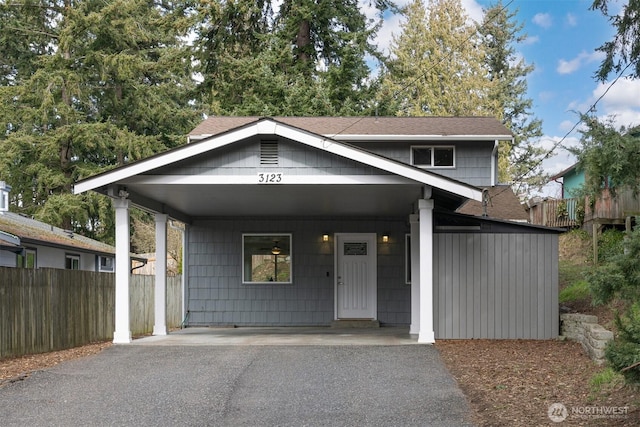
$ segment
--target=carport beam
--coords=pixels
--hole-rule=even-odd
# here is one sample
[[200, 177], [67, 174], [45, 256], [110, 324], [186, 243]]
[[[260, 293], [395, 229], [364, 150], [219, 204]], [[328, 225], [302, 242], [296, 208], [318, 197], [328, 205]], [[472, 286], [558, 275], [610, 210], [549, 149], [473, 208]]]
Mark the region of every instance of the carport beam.
[[155, 283], [154, 310], [154, 322], [153, 335], [167, 335], [166, 308], [167, 256], [167, 214], [155, 213], [155, 238], [156, 242]]

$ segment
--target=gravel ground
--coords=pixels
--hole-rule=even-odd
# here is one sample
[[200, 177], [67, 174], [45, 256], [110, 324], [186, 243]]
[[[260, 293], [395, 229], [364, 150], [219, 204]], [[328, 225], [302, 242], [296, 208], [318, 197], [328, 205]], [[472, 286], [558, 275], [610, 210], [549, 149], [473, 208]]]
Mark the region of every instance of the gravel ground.
[[[516, 340], [438, 340], [436, 345], [446, 366], [456, 379], [472, 407], [475, 423], [480, 426], [589, 425], [623, 425], [640, 426], [639, 390], [619, 382], [607, 383], [599, 390], [594, 390], [590, 383], [593, 376], [603, 370], [586, 356], [580, 344], [574, 342], [550, 340], [546, 341]], [[626, 414], [621, 418], [585, 416], [587, 408], [625, 408]], [[549, 407], [555, 403], [561, 403], [567, 408], [568, 416], [561, 424], [554, 424], [548, 416]]]

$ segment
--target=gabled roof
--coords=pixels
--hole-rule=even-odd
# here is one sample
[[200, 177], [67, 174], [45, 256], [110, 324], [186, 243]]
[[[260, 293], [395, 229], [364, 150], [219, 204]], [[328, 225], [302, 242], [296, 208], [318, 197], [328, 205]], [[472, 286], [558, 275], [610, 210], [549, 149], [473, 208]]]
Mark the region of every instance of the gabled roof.
[[563, 177], [569, 173], [574, 171], [577, 168], [578, 164], [579, 163], [576, 163], [572, 165], [553, 176], [549, 178], [551, 179], [549, 180], [556, 180]]
[[[106, 244], [62, 229], [12, 212], [2, 212], [0, 215], [0, 232], [6, 233], [18, 238], [20, 247], [29, 244], [37, 244], [45, 246], [52, 246], [66, 249], [99, 254], [107, 254], [112, 255], [116, 252], [114, 247]], [[11, 246], [18, 248], [14, 239], [4, 239], [0, 233], [0, 240], [4, 246]]]
[[[112, 185], [142, 174], [147, 174], [152, 171], [232, 144], [258, 135], [272, 135], [281, 137], [379, 169], [391, 174], [414, 181], [419, 184], [432, 187], [459, 198], [480, 200], [481, 194], [480, 190], [473, 186], [397, 161], [381, 156], [351, 145], [294, 126], [271, 118], [252, 119], [247, 123], [226, 131], [125, 166], [79, 181], [74, 188], [75, 195], [90, 190], [107, 193], [107, 188]], [[230, 122], [236, 125], [243, 122], [243, 118], [231, 118]]]
[[[504, 125], [494, 118], [489, 117], [366, 117], [273, 117], [275, 121], [337, 140], [356, 140], [360, 139], [369, 140], [383, 139], [387, 140], [400, 139], [410, 140], [417, 137], [421, 139], [451, 137], [458, 139], [510, 139], [514, 136]], [[223, 133], [235, 128], [259, 121], [261, 117], [224, 117], [212, 116], [205, 120], [189, 133], [190, 140], [195, 140]]]

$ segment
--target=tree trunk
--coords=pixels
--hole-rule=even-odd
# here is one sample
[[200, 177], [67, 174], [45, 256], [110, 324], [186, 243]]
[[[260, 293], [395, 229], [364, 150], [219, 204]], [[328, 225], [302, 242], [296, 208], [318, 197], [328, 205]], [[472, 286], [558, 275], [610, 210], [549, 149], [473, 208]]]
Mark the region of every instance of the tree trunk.
[[310, 44], [310, 24], [308, 20], [304, 20], [300, 22], [296, 38], [297, 54], [297, 58], [301, 63], [307, 64], [310, 60], [310, 56], [308, 51]]

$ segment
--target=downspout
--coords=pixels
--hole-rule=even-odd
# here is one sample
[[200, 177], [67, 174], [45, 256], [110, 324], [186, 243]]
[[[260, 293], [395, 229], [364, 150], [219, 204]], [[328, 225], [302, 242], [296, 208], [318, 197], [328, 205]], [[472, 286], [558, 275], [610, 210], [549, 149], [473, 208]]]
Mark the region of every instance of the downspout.
[[147, 265], [148, 261], [148, 259], [144, 258], [146, 259], [140, 260], [141, 259], [137, 260], [141, 262], [141, 265], [140, 265], [133, 267], [133, 259], [130, 259], [131, 267], [130, 271], [132, 275], [134, 271]]
[[499, 144], [499, 140], [496, 139], [494, 142], [494, 146], [492, 151], [491, 162], [491, 186], [495, 186], [497, 182], [497, 166], [498, 160], [497, 156]]

